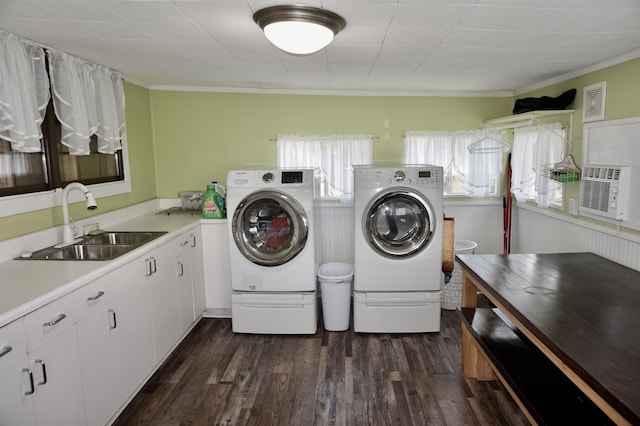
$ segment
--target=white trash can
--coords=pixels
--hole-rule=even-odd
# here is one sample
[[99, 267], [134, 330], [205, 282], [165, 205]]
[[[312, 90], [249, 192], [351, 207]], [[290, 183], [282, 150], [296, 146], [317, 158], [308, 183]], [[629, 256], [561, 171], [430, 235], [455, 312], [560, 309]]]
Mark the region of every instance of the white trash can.
[[343, 263], [325, 263], [320, 266], [318, 273], [321, 289], [322, 306], [324, 326], [325, 330], [332, 331], [344, 331], [349, 329], [351, 301], [351, 292], [353, 277], [353, 269], [352, 265]]
[[[442, 309], [450, 310], [454, 310], [461, 304], [462, 290], [462, 270], [457, 261], [454, 261], [454, 267], [449, 282], [445, 283], [444, 278], [444, 274], [442, 274], [442, 278], [441, 305]], [[454, 254], [474, 254], [478, 245], [475, 241], [454, 239]]]

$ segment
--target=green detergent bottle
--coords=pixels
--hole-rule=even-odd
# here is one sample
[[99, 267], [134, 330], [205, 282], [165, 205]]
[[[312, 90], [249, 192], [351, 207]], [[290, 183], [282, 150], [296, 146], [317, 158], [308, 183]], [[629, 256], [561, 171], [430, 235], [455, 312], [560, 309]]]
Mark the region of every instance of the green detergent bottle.
[[224, 196], [226, 192], [223, 186], [218, 184], [217, 181], [213, 181], [210, 185], [207, 185], [207, 189], [203, 197], [203, 205], [202, 216], [206, 219], [220, 219], [226, 217], [224, 202]]

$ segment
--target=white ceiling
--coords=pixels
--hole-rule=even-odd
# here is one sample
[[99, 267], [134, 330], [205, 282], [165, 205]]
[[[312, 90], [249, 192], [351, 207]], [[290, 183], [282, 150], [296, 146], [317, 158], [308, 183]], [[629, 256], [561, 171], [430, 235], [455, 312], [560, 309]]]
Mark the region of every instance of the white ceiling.
[[601, 66], [640, 56], [640, 0], [336, 0], [318, 1], [300, 0], [295, 3], [325, 8], [342, 15], [348, 24], [328, 48], [310, 56], [296, 56], [283, 53], [269, 44], [252, 18], [253, 12], [267, 6], [292, 2], [267, 0], [146, 1], [80, 0], [0, 0], [0, 28], [56, 49], [122, 71], [129, 80], [152, 88], [183, 87], [233, 91], [389, 94], [517, 94], [525, 89]]

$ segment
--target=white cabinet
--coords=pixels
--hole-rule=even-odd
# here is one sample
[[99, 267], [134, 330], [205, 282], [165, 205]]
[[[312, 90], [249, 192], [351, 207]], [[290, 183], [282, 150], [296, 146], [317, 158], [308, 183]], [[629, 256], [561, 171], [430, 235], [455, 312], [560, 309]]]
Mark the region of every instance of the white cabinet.
[[205, 302], [200, 229], [199, 225], [116, 268], [90, 283], [0, 328], [0, 426], [11, 425], [31, 426], [36, 425], [107, 425], [141, 387], [203, 311]]
[[117, 324], [116, 314], [111, 304], [112, 291], [110, 283], [111, 273], [78, 290], [74, 293], [76, 300], [76, 308], [83, 313], [77, 325], [80, 361], [84, 392], [87, 423], [97, 425], [106, 424], [111, 415], [119, 406], [119, 384], [113, 372], [119, 367], [116, 363], [113, 354], [120, 349], [115, 346], [112, 334]]
[[144, 275], [149, 283], [153, 324], [153, 331], [156, 362], [161, 362], [180, 337], [180, 323], [175, 261], [176, 257], [175, 239], [150, 252], [141, 263]]
[[82, 425], [86, 424], [76, 331], [72, 296], [68, 295], [49, 304], [26, 316], [24, 320], [27, 340], [28, 363], [27, 367], [31, 372], [33, 382], [32, 393], [36, 423], [40, 425]]
[[180, 334], [184, 333], [191, 325], [195, 318], [194, 305], [193, 276], [192, 267], [193, 267], [191, 247], [193, 243], [193, 234], [185, 233], [177, 239], [176, 273], [177, 281], [177, 289], [179, 309]]
[[106, 424], [153, 369], [155, 362], [153, 346], [153, 336], [148, 285], [138, 273], [138, 262], [132, 262], [121, 267], [75, 292], [76, 307], [81, 317], [77, 325], [81, 369], [85, 398], [85, 408], [88, 425], [99, 425]]
[[115, 328], [112, 332], [114, 339], [114, 347], [120, 348], [111, 354], [118, 366], [118, 370], [114, 374], [127, 390], [127, 396], [137, 389], [156, 367], [154, 345], [150, 288], [146, 280], [139, 273], [139, 267], [143, 260], [139, 259], [120, 268], [112, 274], [112, 286], [113, 290], [111, 306], [115, 312]]
[[70, 327], [29, 354], [30, 367], [33, 371], [35, 386], [34, 402], [36, 411], [36, 420], [38, 425], [86, 425], [85, 417], [82, 385], [81, 380], [76, 332], [74, 327]]
[[226, 220], [211, 220], [201, 223], [202, 235], [202, 249], [204, 273], [204, 281], [206, 301], [206, 312], [211, 313], [216, 316], [231, 316], [231, 282], [229, 258], [229, 241]]
[[202, 243], [202, 235], [201, 226], [198, 226], [189, 231], [193, 243], [191, 248], [192, 260], [193, 288], [194, 309], [195, 319], [199, 318], [203, 313], [205, 309], [205, 299], [204, 276], [203, 262]]
[[19, 319], [0, 328], [0, 424], [30, 426], [35, 424], [35, 413], [33, 393], [35, 385], [33, 381], [33, 372], [28, 368], [29, 364], [27, 359], [23, 320]]
[[22, 319], [13, 322], [0, 329], [0, 375], [0, 424], [15, 425], [85, 425], [85, 417], [82, 386], [72, 299], [70, 295], [50, 303], [31, 313]]

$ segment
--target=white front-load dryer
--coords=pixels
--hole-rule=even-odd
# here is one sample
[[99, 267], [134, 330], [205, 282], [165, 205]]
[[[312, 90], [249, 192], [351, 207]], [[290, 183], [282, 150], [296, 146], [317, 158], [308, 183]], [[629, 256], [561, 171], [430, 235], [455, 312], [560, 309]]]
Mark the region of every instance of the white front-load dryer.
[[317, 268], [314, 239], [314, 171], [309, 169], [297, 170], [251, 170], [229, 171], [227, 179], [227, 203], [231, 278], [232, 288], [232, 327], [234, 332], [279, 334], [314, 334], [317, 330], [316, 274]]
[[440, 293], [443, 234], [443, 169], [437, 166], [423, 165], [382, 166], [359, 166], [354, 168], [354, 217], [355, 221], [354, 262], [354, 330], [358, 332], [419, 332], [440, 331]]

